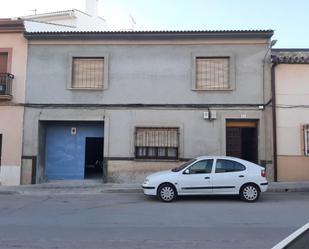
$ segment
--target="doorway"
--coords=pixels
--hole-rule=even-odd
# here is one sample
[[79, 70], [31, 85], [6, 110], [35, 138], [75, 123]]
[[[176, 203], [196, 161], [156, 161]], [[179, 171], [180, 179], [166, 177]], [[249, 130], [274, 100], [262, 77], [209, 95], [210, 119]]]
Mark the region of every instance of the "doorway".
[[227, 120], [226, 125], [226, 155], [228, 156], [237, 157], [251, 162], [258, 163], [258, 153], [257, 124], [257, 120]]
[[98, 179], [103, 177], [103, 150], [104, 138], [102, 137], [86, 137], [85, 146], [85, 179]]

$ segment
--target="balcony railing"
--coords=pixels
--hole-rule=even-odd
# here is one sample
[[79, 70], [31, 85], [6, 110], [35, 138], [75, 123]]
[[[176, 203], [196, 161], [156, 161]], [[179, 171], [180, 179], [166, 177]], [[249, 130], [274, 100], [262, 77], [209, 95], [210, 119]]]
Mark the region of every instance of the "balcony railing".
[[11, 99], [12, 97], [12, 80], [14, 79], [14, 75], [9, 73], [0, 73], [0, 99]]

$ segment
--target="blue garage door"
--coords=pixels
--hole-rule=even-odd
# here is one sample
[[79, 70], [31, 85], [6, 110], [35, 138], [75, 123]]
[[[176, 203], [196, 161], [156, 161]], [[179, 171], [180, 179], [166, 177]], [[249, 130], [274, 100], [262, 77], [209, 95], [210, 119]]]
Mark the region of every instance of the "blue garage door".
[[54, 122], [47, 125], [46, 132], [45, 162], [45, 177], [48, 179], [84, 179], [85, 161], [85, 149], [86, 137], [104, 137], [103, 122]]

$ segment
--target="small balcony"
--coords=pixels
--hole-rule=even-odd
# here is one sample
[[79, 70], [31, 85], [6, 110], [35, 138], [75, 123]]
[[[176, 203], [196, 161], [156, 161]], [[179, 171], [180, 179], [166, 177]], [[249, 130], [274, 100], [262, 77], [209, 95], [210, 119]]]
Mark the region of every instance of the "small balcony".
[[14, 79], [14, 75], [9, 73], [0, 73], [0, 100], [3, 99], [8, 100], [12, 99], [12, 80]]

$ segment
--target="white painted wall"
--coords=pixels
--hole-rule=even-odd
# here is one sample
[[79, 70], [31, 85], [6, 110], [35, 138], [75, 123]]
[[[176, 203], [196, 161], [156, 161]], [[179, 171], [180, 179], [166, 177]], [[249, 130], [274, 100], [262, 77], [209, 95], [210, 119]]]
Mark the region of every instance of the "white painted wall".
[[303, 148], [303, 142], [302, 126], [305, 124], [309, 124], [309, 108], [304, 108], [300, 107], [296, 108], [283, 108], [283, 106], [290, 105], [290, 106], [309, 105], [309, 64], [279, 64], [276, 68], [276, 90], [277, 112], [277, 126], [278, 148], [278, 155], [290, 155], [299, 156], [304, 155]]

